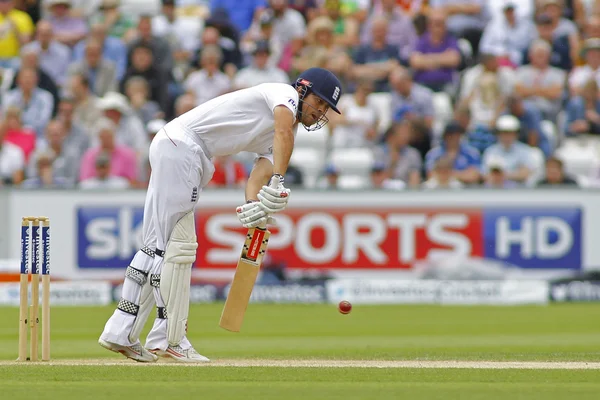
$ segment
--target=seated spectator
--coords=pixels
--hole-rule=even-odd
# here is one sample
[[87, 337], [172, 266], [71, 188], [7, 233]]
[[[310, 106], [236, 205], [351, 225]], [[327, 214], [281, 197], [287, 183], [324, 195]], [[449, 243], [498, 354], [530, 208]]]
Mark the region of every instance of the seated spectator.
[[118, 88], [118, 83], [116, 77], [116, 69], [113, 63], [102, 58], [102, 44], [95, 39], [88, 39], [86, 43], [85, 56], [83, 60], [70, 64], [67, 75], [72, 76], [76, 74], [85, 75], [88, 79], [90, 87], [96, 96], [103, 97], [107, 92], [114, 91]]
[[267, 64], [271, 67], [278, 67], [283, 70], [283, 68], [279, 66], [281, 60], [283, 49], [279, 40], [276, 39], [273, 34], [273, 25], [275, 18], [273, 14], [268, 12], [263, 12], [258, 19], [255, 29], [248, 30], [243, 37], [240, 47], [246, 56], [254, 51], [256, 43], [264, 41], [269, 42], [270, 56]]
[[[59, 106], [59, 113], [58, 111], [57, 119], [61, 121], [64, 126], [64, 129], [66, 133], [65, 141], [65, 145], [75, 149], [81, 156], [89, 147], [91, 134], [75, 122], [74, 118], [76, 106], [74, 97], [66, 96], [61, 99]], [[89, 126], [88, 130], [92, 128]]]
[[542, 118], [551, 121], [556, 122], [556, 117], [561, 109], [567, 74], [563, 70], [549, 65], [551, 52], [551, 48], [549, 44], [541, 39], [536, 39], [530, 47], [529, 52], [531, 63], [518, 68], [515, 89], [516, 94], [520, 96], [541, 112]]
[[190, 74], [186, 79], [183, 85], [186, 92], [194, 95], [196, 102], [196, 106], [200, 105], [231, 90], [231, 82], [228, 76], [219, 70], [219, 67], [222, 56], [221, 50], [215, 46], [211, 46], [203, 49], [201, 59], [201, 69]]
[[493, 128], [489, 126], [479, 125], [478, 126], [471, 123], [471, 116], [469, 107], [464, 104], [459, 104], [456, 108], [454, 114], [454, 122], [458, 125], [466, 132], [464, 140], [471, 146], [477, 150], [478, 150], [481, 155], [485, 149], [496, 142], [496, 137], [493, 132]]
[[[151, 167], [149, 159], [149, 148], [146, 152], [138, 158], [139, 172], [137, 181], [134, 187], [138, 189], [146, 189], [148, 188], [151, 172]], [[151, 121], [146, 124], [146, 131], [148, 135], [148, 141], [151, 143], [158, 132], [165, 126], [167, 122], [161, 119], [156, 119]]]
[[[107, 35], [107, 27], [102, 23], [96, 22], [90, 26], [90, 33], [87, 39], [92, 39], [100, 43], [102, 50], [102, 58], [112, 63], [115, 67], [116, 77], [117, 81], [121, 81], [127, 69], [127, 48], [121, 39]], [[83, 39], [76, 44], [73, 49], [73, 62], [81, 62], [85, 57], [85, 55], [87, 40]]]
[[497, 56], [492, 54], [479, 53], [480, 63], [468, 69], [464, 72], [459, 99], [461, 105], [468, 107], [470, 114], [471, 123], [472, 127], [476, 129], [482, 127], [492, 129], [495, 121], [505, 106], [505, 98], [512, 93], [514, 87], [515, 75], [511, 68], [499, 65], [499, 60]]
[[46, 4], [49, 8], [50, 14], [48, 20], [52, 25], [55, 39], [59, 42], [70, 47], [72, 47], [86, 36], [88, 30], [86, 22], [84, 18], [71, 15], [70, 11], [71, 7], [71, 0], [46, 0]]
[[236, 187], [240, 188], [244, 187], [247, 179], [246, 171], [242, 163], [229, 156], [224, 156], [220, 157], [215, 157], [213, 162], [215, 169], [212, 179], [208, 185], [212, 187], [227, 187], [231, 188]]
[[[536, 36], [551, 44], [552, 50], [550, 61], [550, 65], [567, 71], [571, 70], [574, 61], [571, 57], [571, 47], [568, 36], [555, 34], [555, 29], [551, 17], [545, 14], [541, 14], [535, 17], [536, 27]], [[523, 65], [530, 63], [529, 56], [529, 49], [526, 49], [523, 54]]]
[[361, 25], [359, 19], [351, 15], [344, 15], [342, 2], [339, 0], [326, 1], [321, 9], [321, 13], [326, 15], [335, 23], [334, 36], [334, 40], [336, 44], [350, 48], [359, 44], [359, 34], [361, 29]]
[[[199, 49], [201, 33], [204, 26], [204, 19], [182, 14], [176, 7], [176, 0], [162, 0], [162, 6], [161, 13], [152, 17], [152, 33], [154, 36], [163, 37], [169, 41], [171, 48], [178, 48], [178, 52], [187, 60], [191, 59], [192, 54]], [[180, 58], [174, 54], [175, 59]]]
[[101, 3], [96, 14], [90, 19], [90, 24], [101, 23], [104, 25], [109, 36], [115, 37], [127, 42], [131, 40], [136, 35], [135, 27], [136, 27], [134, 18], [120, 11], [120, 0], [101, 0]]
[[69, 78], [69, 82], [68, 89], [69, 95], [73, 97], [75, 106], [73, 116], [73, 123], [85, 130], [89, 137], [92, 137], [90, 129], [95, 126], [97, 122], [102, 116], [102, 111], [100, 108], [100, 100], [91, 90], [89, 81], [85, 74], [81, 73], [76, 73]]
[[435, 161], [431, 173], [426, 181], [422, 184], [422, 188], [427, 189], [459, 189], [463, 188], [463, 185], [454, 175], [453, 165], [454, 161], [447, 157], [441, 157]]
[[406, 188], [406, 183], [403, 181], [395, 179], [391, 179], [387, 168], [385, 164], [378, 161], [372, 166], [371, 171], [371, 188], [377, 190], [402, 190]]
[[[2, 34], [0, 34], [0, 68], [16, 69], [19, 63], [19, 55], [22, 45], [27, 44], [30, 40], [35, 28], [32, 19], [27, 13], [17, 9], [13, 0], [0, 1], [0, 24], [2, 24]], [[6, 23], [4, 19], [10, 19], [12, 24]]]
[[585, 40], [583, 50], [583, 54], [585, 61], [585, 65], [574, 68], [569, 77], [569, 89], [572, 97], [581, 94], [581, 87], [591, 79], [595, 79], [597, 84], [600, 86], [600, 38], [594, 38]]
[[24, 181], [22, 183], [20, 187], [24, 189], [65, 189], [73, 187], [72, 183], [62, 176], [57, 176], [53, 170], [54, 157], [52, 152], [37, 153], [32, 160], [35, 166], [35, 174]]
[[564, 130], [567, 136], [575, 136], [579, 134], [600, 134], [600, 95], [596, 79], [590, 79], [580, 90], [580, 95], [569, 99], [566, 109], [566, 118]]
[[290, 185], [292, 187], [302, 187], [304, 184], [304, 175], [300, 168], [299, 168], [293, 164], [289, 164], [284, 177], [286, 185]]
[[369, 100], [369, 96], [373, 90], [373, 84], [369, 81], [361, 80], [358, 84], [355, 92], [341, 97], [337, 107], [342, 114], [331, 114], [330, 125], [333, 146], [337, 148], [346, 148], [373, 147], [378, 137], [377, 127], [378, 125], [378, 113], [376, 108]]
[[60, 42], [54, 38], [53, 28], [51, 23], [46, 20], [41, 20], [36, 27], [36, 40], [24, 46], [23, 51], [27, 52], [31, 51], [37, 54], [39, 59], [39, 65], [42, 72], [47, 73], [53, 82], [58, 86], [62, 86], [66, 83], [68, 66], [71, 61], [71, 49], [66, 45]]
[[539, 182], [538, 182], [537, 186], [543, 187], [544, 186], [573, 186], [577, 187], [579, 186], [578, 182], [574, 179], [568, 176], [564, 170], [564, 165], [561, 159], [554, 157], [550, 157], [546, 160], [545, 167], [545, 178]]
[[97, 155], [94, 159], [94, 166], [95, 168], [94, 175], [82, 180], [79, 184], [80, 189], [88, 190], [109, 189], [113, 190], [124, 189], [128, 189], [131, 184], [126, 178], [113, 174], [112, 170], [113, 160], [109, 154], [102, 152]]
[[326, 166], [322, 177], [318, 179], [316, 186], [319, 189], [335, 189], [338, 187], [338, 183], [340, 172], [338, 168], [334, 164], [330, 164]]
[[251, 87], [264, 83], [289, 83], [289, 77], [284, 71], [275, 66], [269, 66], [268, 62], [270, 55], [270, 47], [267, 41], [257, 42], [253, 54], [253, 60], [252, 64], [240, 70], [236, 75], [234, 79], [234, 88], [239, 89]]
[[499, 64], [507, 66], [517, 66], [521, 65], [523, 61], [522, 57], [523, 53], [527, 48], [535, 36], [536, 30], [531, 17], [521, 17], [517, 15], [516, 9], [522, 7], [522, 2], [516, 3], [507, 2], [503, 5], [502, 14], [497, 20], [492, 20], [485, 28], [479, 44], [479, 54], [483, 53], [490, 54], [497, 54], [499, 58]]
[[410, 187], [418, 187], [421, 183], [421, 178], [423, 167], [423, 162], [420, 154], [414, 147], [410, 146], [413, 134], [413, 123], [409, 120], [403, 120], [403, 121], [393, 124], [384, 137], [384, 142], [375, 149], [375, 158], [385, 164], [388, 170], [388, 174], [391, 178], [403, 181]]
[[149, 144], [145, 128], [142, 122], [132, 110], [128, 102], [126, 97], [119, 93], [111, 92], [99, 101], [99, 106], [105, 116], [116, 125], [115, 137], [118, 143], [134, 150], [140, 156], [148, 150]]
[[575, 23], [564, 16], [564, 0], [540, 0], [538, 6], [539, 12], [546, 15], [551, 19], [553, 30], [553, 35], [556, 37], [566, 37], [569, 43], [570, 53], [570, 57], [573, 61], [577, 60], [579, 51], [579, 29]]
[[452, 95], [455, 93], [458, 75], [457, 70], [461, 62], [461, 56], [456, 39], [446, 31], [446, 14], [440, 10], [432, 10], [429, 14], [427, 24], [428, 28], [426, 33], [419, 38], [414, 50], [410, 56], [410, 65], [414, 70], [414, 81], [437, 92], [444, 91]]
[[194, 94], [185, 93], [177, 98], [175, 105], [175, 117], [180, 116], [187, 112], [192, 110], [196, 106], [196, 102]]
[[498, 138], [498, 143], [492, 145], [483, 153], [482, 171], [486, 180], [490, 172], [490, 164], [501, 158], [506, 174], [508, 180], [521, 184], [525, 183], [534, 171], [534, 161], [532, 155], [530, 146], [519, 141], [518, 138], [520, 129], [521, 129], [519, 120], [515, 116], [509, 115], [504, 115], [499, 117], [496, 123], [496, 131]]
[[121, 93], [125, 93], [125, 85], [128, 80], [133, 77], [142, 77], [147, 83], [149, 91], [148, 94], [149, 98], [159, 106], [161, 110], [166, 111], [169, 106], [169, 95], [168, 91], [169, 77], [169, 72], [163, 69], [157, 64], [150, 47], [146, 45], [140, 44], [132, 49], [131, 59], [131, 63], [123, 79], [120, 84], [120, 89]]
[[518, 95], [512, 95], [507, 100], [507, 106], [506, 110], [508, 114], [515, 116], [519, 121], [520, 128], [519, 135], [519, 141], [526, 143], [533, 147], [537, 147], [541, 149], [548, 158], [552, 151], [548, 137], [543, 131], [541, 123], [542, 121], [542, 115], [535, 107], [525, 102]]
[[128, 43], [128, 66], [131, 66], [133, 51], [141, 45], [150, 48], [154, 57], [154, 61], [161, 71], [169, 71], [173, 68], [174, 62], [170, 46], [167, 40], [161, 37], [153, 35], [152, 30], [152, 17], [144, 15], [139, 18], [135, 38]]
[[489, 173], [485, 177], [484, 186], [485, 188], [500, 189], [507, 189], [519, 187], [515, 181], [508, 180], [503, 159], [499, 157], [491, 158], [488, 162]]
[[405, 14], [395, 0], [380, 0], [380, 7], [375, 8], [362, 27], [361, 44], [366, 45], [372, 42], [372, 25], [377, 19], [384, 17], [388, 21], [386, 41], [388, 45], [394, 46], [398, 51], [398, 59], [404, 63], [408, 62], [410, 55], [416, 44], [418, 38], [411, 17]]
[[387, 42], [388, 22], [384, 17], [378, 17], [371, 22], [372, 36], [370, 43], [359, 46], [353, 57], [352, 77], [357, 78], [369, 79], [375, 82], [374, 88], [375, 92], [386, 92], [390, 90], [388, 79], [392, 71], [399, 65], [398, 58], [398, 49]]
[[232, 39], [222, 36], [218, 29], [215, 27], [206, 27], [202, 33], [201, 46], [192, 61], [192, 66], [201, 65], [202, 55], [205, 49], [212, 49], [216, 46], [220, 51], [220, 58], [218, 68], [227, 75], [230, 79], [234, 77], [237, 72], [242, 65], [242, 56], [236, 44]]
[[67, 140], [69, 133], [61, 119], [56, 119], [49, 122], [45, 131], [45, 137], [37, 143], [34, 154], [29, 161], [27, 169], [27, 175], [32, 178], [37, 176], [37, 163], [38, 157], [42, 154], [50, 153], [52, 157], [52, 171], [54, 176], [60, 177], [62, 181], [67, 182], [73, 185], [77, 182], [79, 170], [79, 166], [82, 155], [81, 150], [74, 142]]
[[[111, 120], [106, 118], [100, 120], [97, 125], [97, 131], [96, 135], [99, 140], [99, 145], [91, 148], [83, 155], [80, 168], [79, 180], [83, 181], [89, 178], [97, 177], [96, 158], [101, 154], [107, 154], [110, 160], [109, 166], [110, 176], [115, 176], [124, 178], [128, 180], [130, 184], [134, 184], [137, 177], [137, 167], [136, 154], [134, 150], [126, 146], [117, 143], [115, 135], [117, 127]], [[101, 179], [108, 177], [105, 174]], [[103, 167], [107, 167], [104, 162]]]
[[25, 157], [25, 162], [27, 162], [36, 146], [36, 132], [23, 126], [21, 119], [21, 110], [16, 107], [9, 107], [5, 112], [4, 119], [6, 132], [5, 133], [4, 140], [18, 146], [22, 150]]
[[393, 117], [398, 120], [403, 119], [406, 112], [410, 109], [410, 114], [405, 117], [417, 120], [422, 120], [429, 130], [432, 128], [434, 116], [433, 98], [433, 94], [431, 90], [413, 81], [411, 73], [407, 68], [400, 66], [393, 70], [390, 76], [390, 83], [392, 87], [392, 91], [391, 112]]
[[52, 95], [48, 92], [38, 87], [38, 76], [36, 70], [31, 68], [22, 68], [17, 77], [17, 88], [11, 90], [7, 92], [3, 100], [3, 105], [5, 110], [10, 107], [16, 107], [22, 110], [22, 121], [25, 126], [34, 130], [38, 136], [42, 136], [46, 125], [51, 118], [54, 105], [54, 101]]
[[445, 128], [443, 135], [443, 140], [441, 145], [433, 148], [426, 154], [425, 163], [428, 178], [433, 175], [436, 163], [440, 158], [445, 157], [453, 162], [453, 176], [461, 182], [465, 184], [477, 184], [480, 180], [480, 172], [481, 161], [479, 151], [471, 146], [463, 140], [465, 132], [461, 125], [456, 122], [452, 121]]
[[[584, 49], [585, 45], [585, 41], [588, 39], [600, 39], [600, 14], [590, 14], [592, 15], [586, 16], [586, 20], [583, 26], [583, 30], [581, 38], [579, 45], [579, 48]], [[586, 64], [584, 55], [585, 51], [582, 51], [577, 59], [575, 64], [578, 66], [582, 66]]]
[[142, 122], [145, 125], [155, 118], [163, 118], [164, 114], [161, 110], [160, 106], [153, 100], [149, 99], [150, 89], [147, 80], [140, 76], [132, 76], [125, 82], [124, 91], [134, 112]]
[[25, 161], [25, 157], [21, 148], [5, 140], [4, 139], [7, 131], [7, 127], [5, 121], [0, 121], [0, 187], [9, 184], [17, 185], [21, 183], [24, 177]]

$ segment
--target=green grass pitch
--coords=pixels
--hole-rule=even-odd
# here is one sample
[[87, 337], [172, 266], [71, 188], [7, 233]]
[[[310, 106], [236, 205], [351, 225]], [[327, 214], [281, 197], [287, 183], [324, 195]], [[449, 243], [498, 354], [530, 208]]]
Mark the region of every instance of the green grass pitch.
[[[122, 356], [104, 350], [97, 343], [97, 339], [114, 307], [57, 307], [52, 309], [52, 359], [61, 365], [26, 364], [15, 365], [17, 354], [18, 308], [0, 308], [0, 398], [11, 400], [43, 397], [61, 400], [123, 398], [130, 400], [157, 398], [250, 399], [486, 399], [600, 399], [600, 369], [517, 369], [292, 367], [297, 360], [329, 360], [343, 364], [343, 360], [397, 361], [402, 360], [437, 361], [449, 360], [531, 362], [600, 362], [600, 304], [571, 304], [544, 306], [496, 307], [404, 306], [355, 306], [351, 314], [341, 316], [333, 305], [250, 305], [242, 332], [230, 334], [217, 326], [223, 304], [193, 305], [190, 312], [188, 337], [199, 351], [215, 361], [273, 360], [291, 365], [287, 367], [257, 366], [247, 367], [211, 366], [199, 368], [160, 363], [148, 366], [125, 361]], [[75, 365], [79, 360], [87, 365]]]

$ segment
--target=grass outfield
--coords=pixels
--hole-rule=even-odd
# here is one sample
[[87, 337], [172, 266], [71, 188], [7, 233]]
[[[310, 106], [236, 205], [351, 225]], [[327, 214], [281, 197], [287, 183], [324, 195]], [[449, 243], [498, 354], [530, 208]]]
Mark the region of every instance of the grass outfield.
[[[211, 398], [305, 399], [308, 395], [318, 399], [368, 399], [397, 398], [424, 399], [561, 399], [566, 398], [597, 399], [600, 392], [600, 370], [451, 369], [377, 368], [311, 368], [239, 367], [190, 368], [165, 365], [143, 366], [122, 361], [122, 357], [101, 348], [96, 342], [105, 322], [113, 310], [113, 306], [88, 308], [52, 308], [52, 360], [80, 360], [85, 359], [115, 361], [117, 365], [17, 365], [8, 362], [17, 359], [18, 308], [0, 308], [0, 361], [0, 391], [9, 400], [25, 398], [35, 393], [63, 399], [78, 398], [102, 398], [127, 396], [128, 400], [158, 398], [162, 395], [196, 395]], [[600, 362], [600, 304], [569, 304], [546, 306], [493, 307], [403, 306], [355, 306], [351, 314], [342, 316], [332, 305], [250, 305], [242, 332], [235, 334], [219, 329], [218, 324], [222, 304], [192, 305], [189, 323], [189, 338], [200, 352], [217, 362], [221, 359], [320, 360], [410, 360], [575, 361]]]

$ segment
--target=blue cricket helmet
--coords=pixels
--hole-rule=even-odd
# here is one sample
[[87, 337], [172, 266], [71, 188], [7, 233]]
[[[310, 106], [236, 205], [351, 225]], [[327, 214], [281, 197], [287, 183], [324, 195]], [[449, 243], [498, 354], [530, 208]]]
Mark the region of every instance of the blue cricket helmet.
[[310, 68], [301, 73], [294, 84], [293, 87], [303, 86], [307, 87], [310, 91], [325, 101], [336, 113], [341, 114], [341, 113], [337, 107], [338, 100], [342, 94], [341, 89], [341, 84], [338, 78], [330, 70], [314, 67], [316, 68]]

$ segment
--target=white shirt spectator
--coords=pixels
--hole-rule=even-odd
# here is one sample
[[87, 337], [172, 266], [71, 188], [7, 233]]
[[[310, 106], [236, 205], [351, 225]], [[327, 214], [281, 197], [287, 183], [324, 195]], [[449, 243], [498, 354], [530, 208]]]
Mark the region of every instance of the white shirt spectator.
[[201, 18], [184, 16], [176, 17], [173, 22], [169, 21], [164, 14], [156, 15], [152, 20], [152, 31], [155, 36], [164, 37], [172, 36], [176, 38], [182, 49], [189, 52], [196, 52], [200, 47], [200, 43], [201, 33], [204, 28], [204, 22]]
[[71, 61], [71, 49], [67, 46], [57, 41], [50, 42], [49, 47], [45, 50], [42, 49], [40, 44], [37, 40], [26, 45], [22, 50], [23, 53], [34, 49], [38, 54], [40, 68], [50, 76], [58, 86], [64, 85], [66, 80], [68, 67]]
[[485, 174], [489, 173], [490, 165], [498, 161], [496, 160], [501, 159], [505, 170], [508, 173], [516, 172], [521, 167], [527, 167], [530, 171], [534, 171], [535, 167], [535, 162], [532, 155], [530, 146], [526, 144], [517, 141], [513, 143], [509, 149], [504, 148], [500, 143], [493, 144], [484, 151], [482, 162], [482, 169]]
[[79, 185], [80, 189], [112, 189], [110, 190], [119, 189], [126, 189], [130, 187], [129, 181], [125, 178], [118, 176], [111, 176], [103, 180], [96, 177], [91, 178], [81, 181]]
[[341, 96], [338, 107], [341, 111], [348, 124], [340, 125], [336, 126], [333, 132], [333, 146], [337, 148], [355, 148], [369, 146], [366, 136], [369, 129], [375, 127], [378, 113], [376, 108], [367, 100], [366, 106], [359, 106], [353, 95]]
[[54, 105], [54, 99], [51, 93], [39, 88], [34, 88], [30, 101], [25, 103], [22, 90], [17, 87], [7, 92], [3, 100], [4, 110], [11, 106], [16, 106], [22, 110], [22, 120], [24, 125], [36, 131], [38, 137], [43, 136], [44, 129], [51, 118]]
[[516, 65], [522, 65], [523, 53], [536, 35], [536, 29], [532, 20], [523, 18], [517, 19], [514, 26], [508, 23], [508, 21], [503, 17], [487, 25], [483, 33], [479, 46], [480, 53], [494, 54], [500, 56], [508, 56], [511, 62]]
[[590, 65], [584, 65], [574, 68], [569, 78], [569, 87], [572, 92], [579, 91], [583, 85], [591, 79], [595, 79], [598, 86], [600, 87], [600, 67], [594, 70]]
[[11, 179], [15, 173], [25, 168], [25, 157], [21, 148], [9, 142], [6, 141], [0, 144], [0, 180]]
[[194, 93], [196, 100], [196, 105], [200, 105], [230, 90], [231, 88], [231, 82], [228, 76], [219, 71], [212, 76], [208, 76], [207, 71], [202, 70], [191, 73], [184, 82], [184, 87], [186, 91]]
[[490, 18], [492, 22], [500, 20], [504, 18], [504, 8], [507, 3], [510, 3], [514, 5], [517, 18], [520, 19], [524, 19], [533, 20], [533, 18], [535, 7], [534, 0], [486, 0], [486, 5]]

